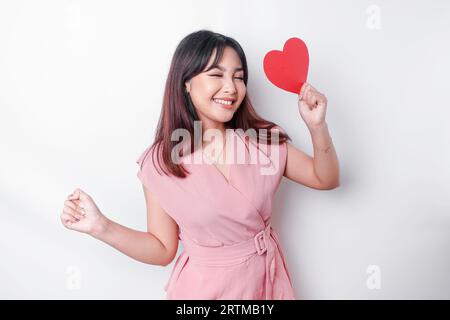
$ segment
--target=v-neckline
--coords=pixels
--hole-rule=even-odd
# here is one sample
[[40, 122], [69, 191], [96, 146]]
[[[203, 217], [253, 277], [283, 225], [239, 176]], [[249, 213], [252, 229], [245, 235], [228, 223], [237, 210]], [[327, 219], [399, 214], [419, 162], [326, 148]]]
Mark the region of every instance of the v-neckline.
[[[226, 161], [227, 157], [225, 154], [225, 160], [224, 162], [225, 164], [228, 168], [228, 177], [225, 176], [223, 172], [219, 169], [217, 165], [213, 162], [211, 160], [203, 151], [202, 153], [203, 157], [206, 157], [211, 162], [210, 164], [207, 160], [205, 165], [210, 166], [211, 166], [214, 171], [216, 171], [217, 174], [221, 176], [221, 177], [225, 182], [227, 184], [231, 186], [233, 185], [231, 183], [232, 179], [232, 173], [233, 163], [231, 163], [227, 164]], [[223, 156], [222, 154], [221, 157]]]
[[[229, 163], [227, 165], [227, 157], [230, 155], [225, 155], [225, 159], [224, 163], [228, 166], [228, 177], [225, 176], [222, 171], [218, 168], [216, 164], [212, 162], [213, 163], [206, 162], [206, 165], [212, 167], [212, 168], [221, 178], [227, 185], [232, 187], [235, 188], [233, 184], [234, 159]], [[238, 137], [238, 141], [241, 141], [242, 139], [239, 134], [236, 133], [234, 129], [233, 129], [231, 133], [231, 140], [233, 141], [233, 145], [235, 149], [233, 153], [232, 151], [232, 157], [233, 155], [236, 151], [236, 143], [235, 137]], [[227, 148], [227, 146], [225, 146], [225, 151]], [[201, 153], [205, 156], [203, 152]]]
[[[227, 178], [212, 160], [208, 161], [206, 160], [210, 159], [201, 149], [200, 153], [203, 160], [202, 162], [206, 167], [211, 167], [211, 170], [215, 172], [214, 175], [218, 176], [227, 186], [232, 187], [236, 190], [236, 186], [233, 183], [237, 168], [238, 167], [234, 167], [240, 165], [233, 162], [237, 159], [232, 159], [231, 163], [227, 164], [228, 168], [228, 176]], [[245, 145], [247, 145], [247, 143], [241, 135], [241, 134], [237, 132], [233, 129], [231, 133], [233, 143], [234, 149], [235, 147], [234, 153], [230, 157], [236, 157], [236, 148], [239, 148], [239, 144], [242, 143]], [[225, 158], [225, 163], [227, 162], [227, 158]], [[247, 158], [245, 162], [247, 165]]]
[[231, 184], [232, 174], [232, 164], [226, 164], [226, 165], [228, 168], [228, 177], [226, 177], [222, 171], [215, 165], [217, 164], [211, 163], [207, 165], [211, 165], [216, 172], [217, 170], [217, 172], [228, 185], [233, 185]]

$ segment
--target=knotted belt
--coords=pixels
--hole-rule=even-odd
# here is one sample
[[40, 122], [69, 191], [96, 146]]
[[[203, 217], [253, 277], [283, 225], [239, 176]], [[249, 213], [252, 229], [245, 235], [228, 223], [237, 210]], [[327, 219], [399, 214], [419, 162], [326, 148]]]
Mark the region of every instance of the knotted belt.
[[248, 240], [232, 245], [216, 247], [206, 246], [202, 246], [188, 238], [180, 234], [180, 239], [182, 240], [185, 252], [182, 253], [177, 261], [166, 288], [177, 279], [188, 257], [193, 263], [208, 266], [229, 266], [243, 262], [255, 254], [261, 255], [265, 255], [265, 296], [266, 300], [274, 299], [272, 294], [275, 275], [276, 262], [275, 260], [277, 247], [279, 243], [276, 235], [269, 223], [264, 229]]

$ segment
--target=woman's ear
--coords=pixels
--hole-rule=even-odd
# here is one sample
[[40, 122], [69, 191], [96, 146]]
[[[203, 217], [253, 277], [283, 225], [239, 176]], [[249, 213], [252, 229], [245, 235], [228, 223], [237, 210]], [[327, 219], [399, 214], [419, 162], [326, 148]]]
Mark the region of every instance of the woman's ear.
[[190, 90], [190, 81], [191, 80], [185, 82], [185, 88], [186, 92], [188, 92], [189, 94]]

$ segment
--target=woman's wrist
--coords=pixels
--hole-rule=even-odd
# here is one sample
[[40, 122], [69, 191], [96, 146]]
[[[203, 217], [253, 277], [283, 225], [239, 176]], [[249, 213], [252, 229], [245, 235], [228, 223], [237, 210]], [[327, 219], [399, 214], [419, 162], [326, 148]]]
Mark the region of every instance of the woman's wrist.
[[104, 238], [105, 234], [110, 230], [112, 223], [113, 222], [106, 217], [107, 216], [101, 215], [99, 218], [99, 222], [94, 226], [92, 230], [89, 234], [93, 237], [99, 239]]
[[309, 130], [311, 134], [316, 134], [321, 132], [325, 132], [328, 131], [328, 125], [325, 121], [320, 124], [308, 126], [308, 130]]
[[309, 127], [308, 129], [310, 130], [311, 135], [313, 144], [314, 152], [323, 152], [328, 153], [328, 151], [332, 148], [333, 144], [332, 138], [329, 132], [327, 123], [325, 122], [321, 124], [313, 127]]

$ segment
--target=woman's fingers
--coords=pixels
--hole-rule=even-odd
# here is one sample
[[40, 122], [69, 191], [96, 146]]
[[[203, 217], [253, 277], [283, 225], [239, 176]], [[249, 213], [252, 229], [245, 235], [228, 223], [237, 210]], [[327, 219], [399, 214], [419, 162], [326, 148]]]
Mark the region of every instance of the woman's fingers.
[[77, 187], [72, 194], [68, 195], [67, 200], [64, 201], [64, 207], [60, 217], [63, 224], [66, 228], [72, 229], [74, 224], [85, 218], [86, 213], [83, 207], [82, 201], [88, 199], [88, 195], [78, 188]]
[[309, 100], [309, 104], [314, 108], [315, 108], [318, 100], [317, 96], [315, 94], [311, 94]]
[[79, 198], [79, 193], [78, 193], [74, 191], [74, 192], [69, 195], [67, 199], [70, 200], [80, 199]]
[[65, 227], [69, 227], [77, 222], [75, 218], [68, 214], [64, 213], [62, 213], [61, 216], [61, 220], [63, 224]]
[[305, 99], [308, 92], [309, 92], [310, 88], [311, 87], [309, 83], [305, 82], [302, 87], [299, 95], [299, 96], [300, 101], [301, 99]]
[[68, 199], [71, 200], [87, 200], [91, 197], [89, 195], [79, 188], [76, 188], [73, 193], [69, 195]]
[[325, 96], [316, 90], [313, 86], [309, 85], [308, 84], [308, 88], [305, 91], [305, 96], [304, 98], [309, 106], [310, 106], [310, 109], [317, 107], [320, 103], [326, 104], [327, 102]]
[[82, 200], [67, 200], [76, 206], [75, 207], [74, 209], [80, 211], [80, 209], [84, 209], [84, 207], [81, 201]]
[[73, 193], [68, 196], [68, 200], [75, 204], [79, 207], [83, 208], [84, 207], [82, 204], [82, 203], [87, 204], [91, 199], [89, 195], [80, 189], [78, 188], [76, 188]]
[[70, 200], [74, 205], [75, 203], [76, 208], [78, 208], [78, 209], [83, 207], [80, 200]]
[[314, 106], [314, 97], [313, 92], [309, 89], [305, 94], [304, 100], [307, 104], [311, 111]]
[[299, 100], [301, 100], [304, 96], [306, 87], [308, 86], [308, 83], [305, 82], [302, 86], [299, 94]]
[[312, 86], [308, 83], [304, 83], [302, 87], [299, 95], [299, 99], [305, 101], [310, 107], [310, 109], [315, 108], [319, 103], [323, 103], [326, 104], [327, 102], [326, 97], [318, 91]]
[[65, 200], [64, 202], [64, 206], [67, 206], [75, 210], [77, 210], [77, 204], [70, 200]]
[[69, 214], [70, 215], [74, 218], [78, 220], [82, 220], [80, 219], [84, 218], [84, 215], [83, 215], [79, 212], [69, 207], [64, 206], [63, 213]]
[[327, 104], [327, 100], [326, 96], [320, 93], [318, 93], [318, 105], [320, 104], [325, 105]]
[[66, 200], [64, 203], [64, 205], [69, 207], [76, 211], [81, 213], [84, 217], [85, 214], [84, 209], [80, 204], [80, 201], [78, 200]]
[[312, 104], [310, 103], [311, 97], [311, 92], [309, 89], [305, 94], [305, 100], [308, 104]]

